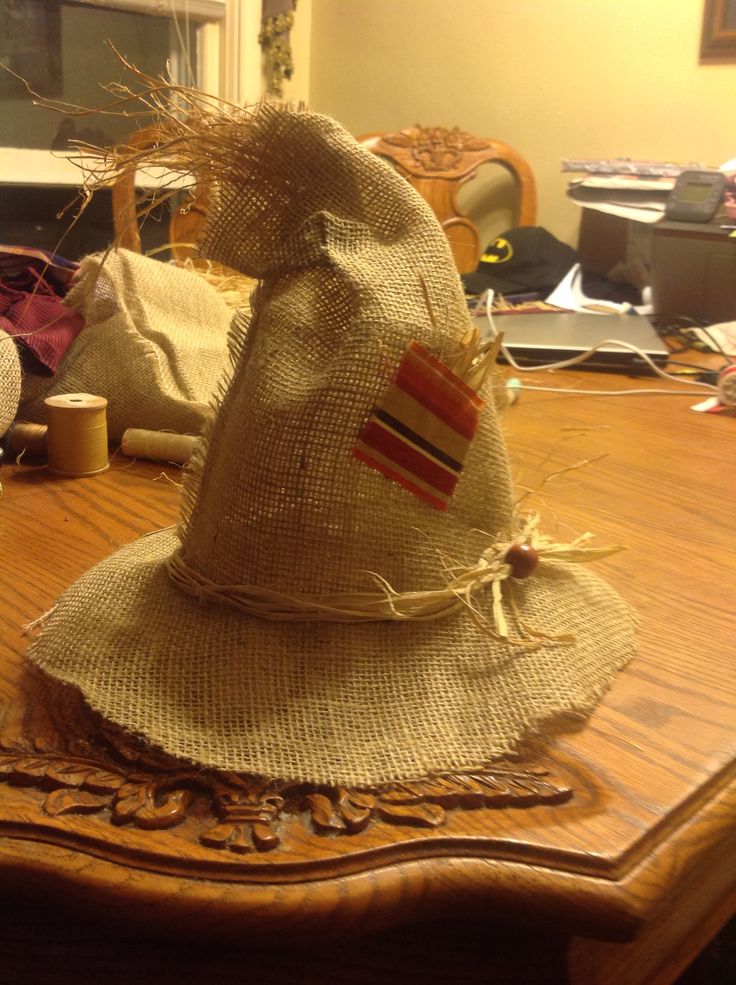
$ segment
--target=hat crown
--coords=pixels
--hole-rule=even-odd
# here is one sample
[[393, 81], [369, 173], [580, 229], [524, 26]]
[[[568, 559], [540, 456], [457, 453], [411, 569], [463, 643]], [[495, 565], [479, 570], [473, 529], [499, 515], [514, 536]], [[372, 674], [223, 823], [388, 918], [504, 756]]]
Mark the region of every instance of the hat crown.
[[[512, 509], [507, 462], [490, 391], [461, 477], [447, 510], [441, 513], [356, 459], [353, 452], [359, 433], [387, 389], [407, 347], [414, 341], [439, 358], [456, 349], [470, 321], [444, 234], [429, 210], [405, 181], [333, 123], [313, 114], [268, 111], [243, 131], [252, 172], [237, 196], [232, 188], [221, 200], [238, 205], [216, 215], [205, 249], [213, 259], [231, 263], [238, 248], [242, 272], [252, 274], [255, 267], [265, 281], [254, 298], [250, 325], [235, 340], [235, 371], [208, 436], [206, 462], [189, 476], [186, 494], [190, 504], [182, 531], [182, 555], [188, 566], [217, 585], [253, 585], [286, 593], [328, 593], [369, 590], [377, 573], [400, 592], [443, 587], [448, 561], [474, 564], [498, 531], [509, 527]], [[270, 204], [273, 223], [290, 250], [278, 249], [274, 238], [246, 258], [256, 239], [249, 232], [263, 222], [263, 191], [286, 161], [308, 167], [312, 181], [279, 182], [280, 194]], [[278, 120], [278, 143], [265, 139]], [[287, 120], [295, 121], [289, 140]]]
[[[633, 619], [621, 600], [594, 576], [574, 570], [585, 548], [537, 539], [539, 564], [523, 579], [514, 537], [534, 537], [531, 517], [509, 539], [513, 496], [490, 387], [483, 408], [474, 389], [491, 358], [467, 366], [475, 352], [464, 336], [470, 322], [444, 235], [413, 189], [329, 120], [267, 107], [252, 118], [199, 120], [192, 160], [209, 161], [224, 190], [204, 254], [262, 277], [249, 324], [233, 332], [234, 373], [185, 483], [183, 520], [178, 533], [162, 529], [116, 551], [75, 583], [54, 608], [31, 652], [35, 662], [80, 689], [94, 709], [176, 756], [221, 769], [322, 784], [371, 785], [505, 757], [533, 730], [564, 715], [589, 711], [614, 673], [631, 654]], [[383, 421], [397, 390], [407, 393], [418, 380], [429, 385], [428, 421], [458, 424], [464, 468], [437, 508], [379, 471], [370, 429]]]

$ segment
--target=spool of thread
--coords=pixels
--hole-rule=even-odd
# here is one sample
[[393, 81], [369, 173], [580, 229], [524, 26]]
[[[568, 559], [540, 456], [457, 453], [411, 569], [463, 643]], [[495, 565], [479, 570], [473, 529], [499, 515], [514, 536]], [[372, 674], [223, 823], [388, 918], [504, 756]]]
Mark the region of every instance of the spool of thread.
[[736, 407], [736, 365], [730, 365], [720, 373], [717, 386], [720, 401], [724, 406], [731, 407]]
[[4, 445], [10, 459], [16, 459], [21, 455], [33, 459], [46, 459], [47, 455], [46, 441], [47, 429], [46, 425], [20, 421], [16, 421], [11, 426], [4, 440]]
[[47, 397], [44, 402], [47, 409], [48, 426], [47, 437], [47, 457], [49, 470], [56, 474], [69, 477], [82, 477], [98, 474], [109, 469], [107, 437], [107, 400], [102, 397], [85, 393], [74, 393]]
[[188, 462], [192, 454], [197, 440], [196, 436], [140, 429], [128, 429], [123, 433], [121, 450], [125, 455], [135, 458], [142, 458], [169, 463], [182, 465]]

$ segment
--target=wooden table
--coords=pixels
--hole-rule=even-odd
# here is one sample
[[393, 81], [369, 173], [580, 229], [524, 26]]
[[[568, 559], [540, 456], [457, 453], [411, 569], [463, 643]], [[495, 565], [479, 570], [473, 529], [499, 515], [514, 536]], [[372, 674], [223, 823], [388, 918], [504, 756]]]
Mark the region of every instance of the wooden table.
[[[590, 397], [526, 392], [506, 416], [505, 428], [517, 484], [528, 487], [582, 459], [605, 458], [547, 481], [530, 502], [542, 512], [547, 532], [593, 530], [599, 543], [620, 542], [631, 548], [596, 566], [639, 609], [639, 655], [619, 677], [584, 728], [559, 737], [538, 754], [554, 789], [572, 788], [571, 799], [522, 807], [478, 806], [489, 799], [429, 799], [403, 813], [313, 800], [270, 826], [243, 825], [256, 840], [201, 839], [217, 825], [211, 786], [186, 791], [187, 782], [160, 785], [147, 806], [140, 800], [158, 766], [131, 760], [106, 780], [94, 775], [95, 750], [71, 753], [26, 681], [23, 626], [43, 613], [70, 582], [109, 551], [176, 518], [177, 469], [113, 456], [110, 472], [86, 480], [64, 480], [24, 464], [3, 467], [0, 530], [1, 595], [0, 692], [4, 702], [2, 772], [0, 787], [0, 884], [4, 899], [0, 981], [321, 982], [328, 976], [351, 982], [482, 982], [670, 983], [733, 913], [736, 899], [736, 707], [734, 517], [736, 420], [691, 412], [688, 398], [655, 396]], [[653, 386], [650, 381], [570, 372], [534, 375], [533, 382], [604, 389]], [[128, 795], [141, 801], [126, 813], [120, 808], [122, 780]]]

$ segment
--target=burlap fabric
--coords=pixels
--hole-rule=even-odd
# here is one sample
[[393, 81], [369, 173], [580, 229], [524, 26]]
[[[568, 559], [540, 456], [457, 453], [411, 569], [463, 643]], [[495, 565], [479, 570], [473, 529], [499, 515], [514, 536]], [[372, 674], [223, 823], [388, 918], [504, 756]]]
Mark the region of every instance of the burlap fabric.
[[77, 281], [65, 301], [85, 317], [85, 327], [70, 348], [54, 378], [25, 375], [21, 413], [25, 420], [45, 422], [44, 398], [56, 394], [87, 391], [108, 399], [108, 435], [117, 442], [128, 427], [200, 434], [208, 414], [208, 404], [228, 363], [227, 338], [232, 312], [218, 292], [197, 274], [124, 249], [112, 251], [104, 260], [100, 254], [83, 259]]
[[15, 342], [8, 334], [0, 329], [0, 437], [4, 436], [15, 418], [17, 413], [21, 390], [21, 369], [19, 357]]
[[[606, 584], [581, 566], [547, 560], [513, 592], [525, 625], [548, 634], [572, 634], [575, 639], [522, 646], [484, 633], [466, 608], [434, 621], [339, 622], [295, 617], [277, 621], [190, 597], [170, 578], [166, 563], [179, 546], [186, 567], [218, 585], [255, 586], [291, 599], [376, 590], [375, 572], [401, 593], [445, 587], [449, 568], [474, 564], [491, 543], [508, 538], [513, 525], [513, 499], [505, 451], [492, 400], [488, 400], [460, 482], [446, 512], [433, 509], [352, 456], [357, 436], [412, 339], [441, 357], [455, 348], [469, 324], [462, 290], [443, 235], [433, 216], [411, 187], [328, 118], [267, 106], [231, 126], [232, 165], [224, 166], [220, 198], [203, 248], [206, 255], [262, 280], [247, 333], [241, 324], [232, 336], [236, 360], [232, 380], [185, 486], [181, 528], [151, 534], [124, 548], [86, 574], [59, 601], [32, 647], [31, 657], [52, 674], [79, 687], [95, 710], [179, 756], [221, 768], [321, 782], [367, 784], [490, 760], [513, 750], [522, 738], [572, 715], [588, 713], [633, 650], [633, 619], [630, 610]], [[473, 601], [479, 610], [490, 607], [490, 592], [483, 590]], [[524, 634], [509, 604], [506, 613], [514, 633]], [[422, 296], [424, 278], [436, 326]]]

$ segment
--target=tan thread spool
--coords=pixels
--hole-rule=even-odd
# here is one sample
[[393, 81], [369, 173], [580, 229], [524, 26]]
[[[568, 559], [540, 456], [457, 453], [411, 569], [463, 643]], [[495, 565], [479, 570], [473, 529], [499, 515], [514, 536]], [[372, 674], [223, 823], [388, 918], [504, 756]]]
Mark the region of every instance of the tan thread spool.
[[22, 455], [32, 459], [45, 459], [47, 455], [46, 442], [47, 426], [30, 422], [16, 421], [11, 426], [4, 440], [5, 447], [10, 457], [17, 458]]
[[108, 455], [106, 410], [108, 401], [102, 397], [85, 393], [74, 393], [47, 397], [44, 402], [47, 409], [48, 428], [47, 437], [47, 458], [49, 470], [56, 474], [69, 477], [81, 477], [93, 475], [106, 471], [109, 467]]
[[126, 429], [122, 437], [121, 449], [123, 454], [135, 458], [142, 458], [169, 463], [183, 465], [189, 461], [197, 440], [196, 436], [165, 432], [161, 432], [142, 429]]

